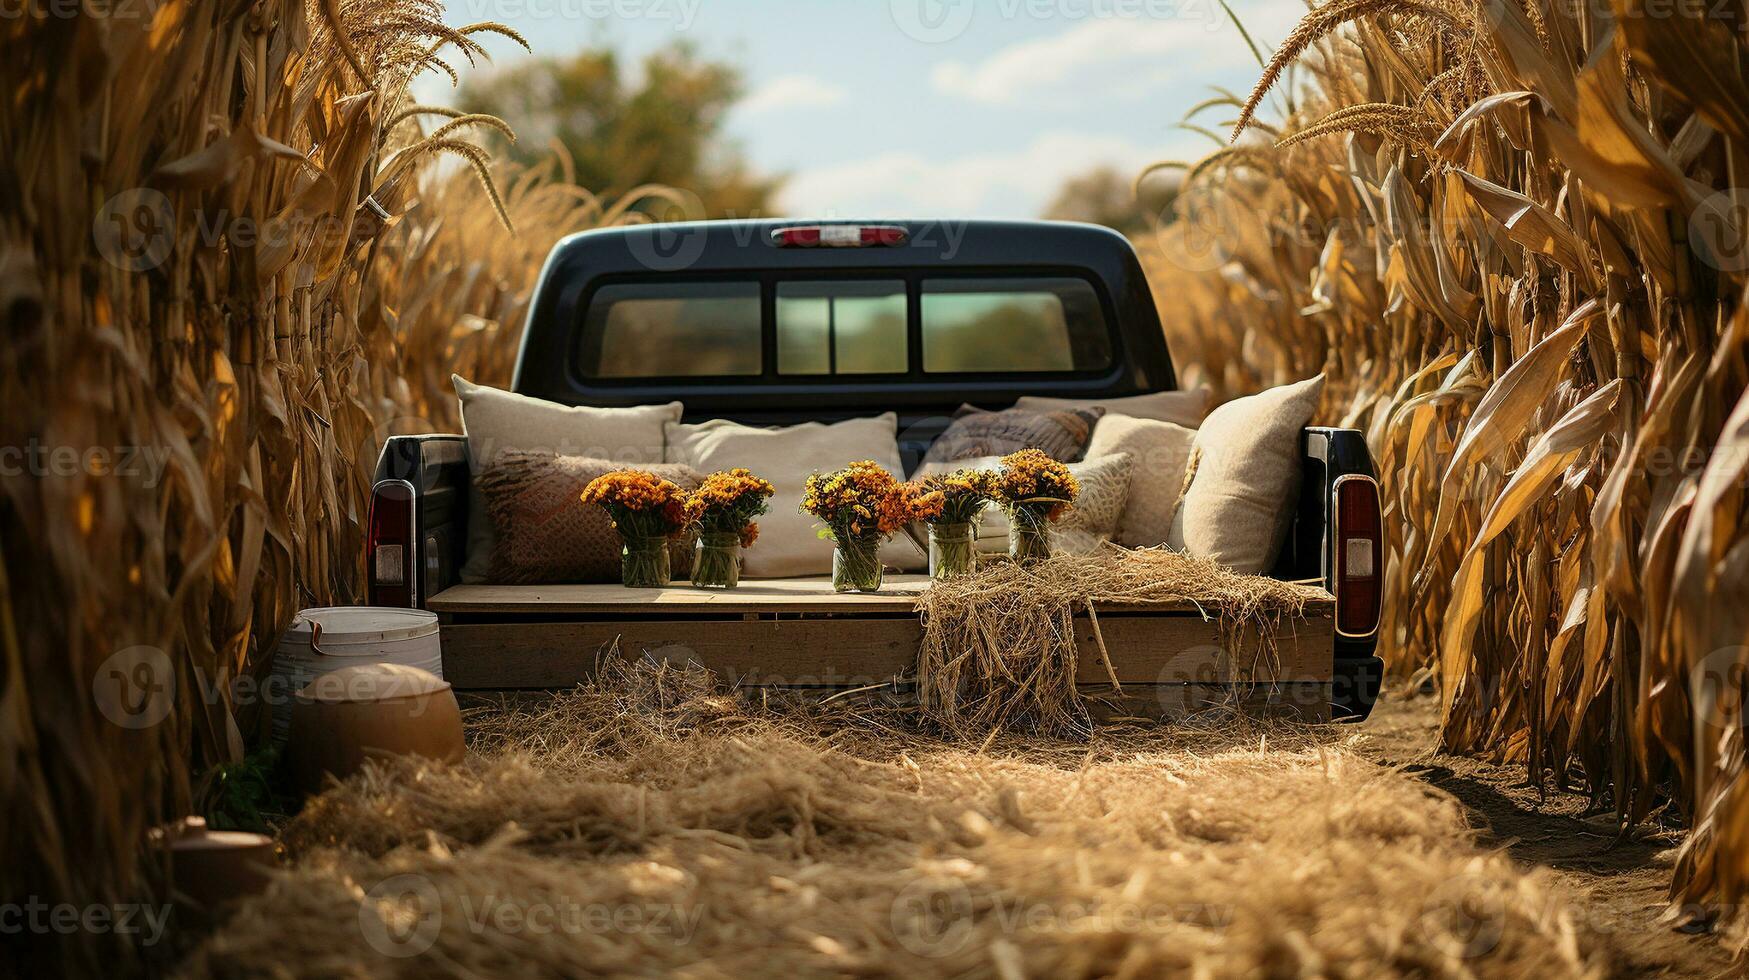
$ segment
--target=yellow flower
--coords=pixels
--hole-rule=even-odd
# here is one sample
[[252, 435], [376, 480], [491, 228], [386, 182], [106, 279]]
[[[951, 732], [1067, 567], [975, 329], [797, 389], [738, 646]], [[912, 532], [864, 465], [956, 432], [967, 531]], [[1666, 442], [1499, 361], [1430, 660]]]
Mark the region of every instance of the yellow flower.
[[1035, 515], [1042, 511], [1046, 520], [1055, 520], [1061, 517], [1079, 494], [1079, 483], [1066, 465], [1037, 449], [1025, 449], [1003, 457], [1001, 471], [994, 484], [994, 496], [1008, 508], [1025, 507]]
[[861, 460], [833, 473], [811, 475], [806, 482], [800, 509], [821, 519], [833, 532], [859, 536], [869, 533], [892, 534], [909, 522], [902, 485], [886, 470], [871, 460]]

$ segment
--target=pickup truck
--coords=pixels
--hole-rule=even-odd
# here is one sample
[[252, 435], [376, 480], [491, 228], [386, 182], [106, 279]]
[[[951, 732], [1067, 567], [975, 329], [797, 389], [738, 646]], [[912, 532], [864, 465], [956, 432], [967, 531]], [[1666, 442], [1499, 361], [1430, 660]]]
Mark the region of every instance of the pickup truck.
[[[999, 410], [1028, 395], [1099, 399], [1173, 390], [1177, 379], [1155, 300], [1130, 242], [1105, 228], [1067, 223], [975, 221], [817, 222], [764, 220], [633, 226], [578, 233], [557, 244], [540, 273], [511, 386], [518, 393], [571, 405], [620, 406], [684, 402], [687, 422], [724, 418], [761, 426], [897, 412], [904, 464], [913, 468], [962, 402]], [[748, 582], [730, 594], [664, 590], [656, 594], [603, 586], [483, 586], [458, 583], [467, 539], [469, 460], [464, 436], [434, 434], [391, 437], [378, 461], [366, 543], [369, 598], [373, 604], [427, 608], [441, 615], [445, 675], [460, 690], [554, 689], [587, 677], [599, 649], [698, 661], [741, 683], [837, 688], [893, 680], [913, 663], [919, 629], [902, 576], [888, 593], [840, 596], [807, 580]], [[1359, 431], [1313, 426], [1302, 435], [1303, 476], [1293, 527], [1272, 575], [1321, 583], [1333, 598], [1285, 641], [1281, 672], [1265, 681], [1232, 667], [1242, 651], [1219, 651], [1212, 626], [1194, 609], [1097, 609], [1125, 690], [1149, 690], [1163, 715], [1232, 695], [1322, 718], [1363, 719], [1372, 707], [1382, 672], [1375, 652], [1381, 600], [1379, 495], [1370, 453]], [[781, 337], [777, 305], [789, 296], [886, 297], [875, 323], [862, 302], [859, 322], [802, 343]], [[940, 290], [977, 299], [1003, 314], [930, 323], [928, 296]], [[600, 312], [605, 303], [639, 302], [644, 312], [635, 335], [611, 336]], [[1043, 295], [1058, 309], [1055, 330], [1034, 329], [1025, 300]], [[1102, 668], [1083, 664], [1089, 688], [1111, 678]]]

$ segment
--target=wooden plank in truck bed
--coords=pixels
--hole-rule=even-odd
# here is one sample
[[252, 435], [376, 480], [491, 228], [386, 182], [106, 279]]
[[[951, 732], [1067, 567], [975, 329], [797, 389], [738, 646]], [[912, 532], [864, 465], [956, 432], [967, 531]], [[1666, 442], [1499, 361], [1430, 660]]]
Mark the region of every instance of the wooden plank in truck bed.
[[[617, 641], [621, 655], [705, 666], [727, 681], [760, 686], [858, 686], [881, 683], [912, 670], [921, 641], [921, 626], [914, 618], [808, 620], [763, 619], [718, 621], [682, 620], [447, 624], [441, 629], [445, 678], [461, 690], [571, 687], [591, 676], [598, 656]], [[1119, 683], [1233, 683], [1253, 680], [1322, 682], [1331, 678], [1332, 623], [1326, 616], [1302, 622], [1292, 634], [1279, 637], [1276, 662], [1259, 663], [1255, 640], [1243, 641], [1233, 657], [1220, 649], [1216, 624], [1191, 616], [1132, 617], [1101, 614], [1100, 627]], [[1079, 680], [1085, 683], [1109, 682], [1089, 620], [1076, 617]]]
[[[621, 655], [703, 665], [729, 682], [751, 687], [844, 688], [883, 683], [913, 670], [923, 631], [914, 611], [915, 596], [929, 582], [925, 576], [892, 576], [881, 593], [835, 595], [825, 577], [745, 582], [736, 590], [700, 590], [682, 586], [655, 590], [629, 590], [617, 585], [517, 586], [457, 586], [437, 596], [429, 606], [441, 616], [445, 676], [459, 690], [526, 690], [568, 688], [588, 678], [599, 656], [617, 643]], [[1321, 688], [1330, 681], [1334, 641], [1331, 602], [1312, 605], [1305, 620], [1283, 624], [1274, 658], [1265, 660], [1249, 632], [1233, 650], [1222, 650], [1217, 624], [1189, 603], [1098, 604], [1099, 629], [1119, 683], [1174, 691], [1260, 683]], [[1081, 684], [1109, 689], [1109, 678], [1091, 620], [1083, 612], [1074, 618]]]
[[[530, 586], [456, 585], [440, 593], [426, 604], [432, 612], [455, 614], [650, 613], [654, 612], [805, 613], [912, 613], [916, 596], [930, 584], [926, 574], [887, 575], [882, 591], [873, 594], [833, 593], [829, 577], [818, 576], [778, 579], [744, 579], [736, 590], [700, 589], [681, 584], [659, 589], [629, 589], [617, 584], [575, 584]], [[1100, 603], [1099, 612], [1197, 612], [1199, 607], [1189, 600], [1175, 603]]]
[[427, 608], [438, 613], [647, 613], [659, 611], [804, 612], [911, 613], [918, 592], [928, 584], [927, 576], [919, 575], [888, 576], [881, 592], [834, 594], [828, 576], [779, 579], [745, 580], [735, 589], [701, 589], [679, 584], [662, 589], [629, 589], [617, 584], [581, 584], [529, 586], [457, 585], [429, 600]]

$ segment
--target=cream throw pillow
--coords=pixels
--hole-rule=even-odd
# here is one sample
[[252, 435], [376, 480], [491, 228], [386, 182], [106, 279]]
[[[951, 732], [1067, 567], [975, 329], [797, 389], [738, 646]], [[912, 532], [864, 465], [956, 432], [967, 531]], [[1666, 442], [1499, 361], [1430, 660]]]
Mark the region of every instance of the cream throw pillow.
[[1296, 511], [1301, 477], [1300, 436], [1316, 410], [1326, 380], [1323, 375], [1229, 402], [1212, 411], [1196, 435], [1187, 474], [1188, 484], [1177, 510], [1168, 543], [1175, 548], [1221, 562], [1241, 572], [1266, 573], [1272, 568]]
[[[1072, 554], [1092, 554], [1105, 541], [1114, 540], [1131, 484], [1132, 460], [1127, 454], [1116, 454], [1067, 465], [1080, 484], [1080, 493], [1075, 503], [1053, 528], [1052, 540], [1055, 551]], [[1007, 552], [1009, 521], [999, 506], [991, 503], [983, 512], [977, 528], [977, 547], [980, 553], [993, 554]], [[914, 479], [961, 470], [999, 470], [1001, 457], [990, 456], [945, 463], [925, 463], [915, 475]], [[920, 527], [914, 529], [921, 540], [925, 540], [926, 530]]]
[[465, 584], [489, 582], [496, 531], [477, 483], [480, 474], [506, 452], [547, 452], [562, 456], [583, 456], [635, 465], [663, 462], [663, 424], [680, 420], [683, 409], [682, 402], [626, 408], [600, 408], [565, 405], [476, 384], [452, 374], [460, 403], [472, 474], [468, 496], [469, 522], [467, 556], [460, 577]]
[[1132, 458], [1130, 486], [1115, 540], [1127, 547], [1156, 547], [1169, 539], [1196, 431], [1173, 423], [1109, 414], [1100, 419], [1087, 448], [1088, 460], [1125, 453]]
[[1047, 411], [1078, 407], [1104, 408], [1108, 413], [1125, 415], [1135, 418], [1169, 422], [1196, 429], [1207, 414], [1210, 392], [1206, 387], [1188, 390], [1159, 392], [1135, 396], [1085, 400], [1040, 396], [1022, 396], [1014, 407], [1034, 411]]
[[[833, 424], [811, 423], [772, 429], [752, 427], [721, 419], [694, 425], [671, 423], [665, 427], [667, 462], [686, 464], [703, 474], [742, 466], [772, 483], [775, 489], [767, 514], [759, 518], [760, 534], [755, 544], [744, 552], [743, 573], [749, 577], [778, 577], [831, 574], [832, 542], [817, 537], [817, 518], [799, 511], [805, 480], [811, 473], [831, 471], [858, 460], [871, 459], [902, 480], [904, 473], [896, 437], [896, 415], [889, 413], [877, 417], [853, 419]], [[882, 562], [901, 571], [925, 568], [927, 561], [907, 535], [900, 534], [881, 549]]]

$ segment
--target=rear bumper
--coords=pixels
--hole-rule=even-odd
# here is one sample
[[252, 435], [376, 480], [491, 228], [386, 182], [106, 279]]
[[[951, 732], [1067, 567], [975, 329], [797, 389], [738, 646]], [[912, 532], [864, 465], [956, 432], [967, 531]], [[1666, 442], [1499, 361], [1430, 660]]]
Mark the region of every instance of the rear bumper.
[[1384, 665], [1380, 658], [1370, 655], [1363, 657], [1336, 659], [1333, 664], [1332, 681], [1332, 703], [1335, 720], [1359, 722], [1370, 716], [1382, 686]]

